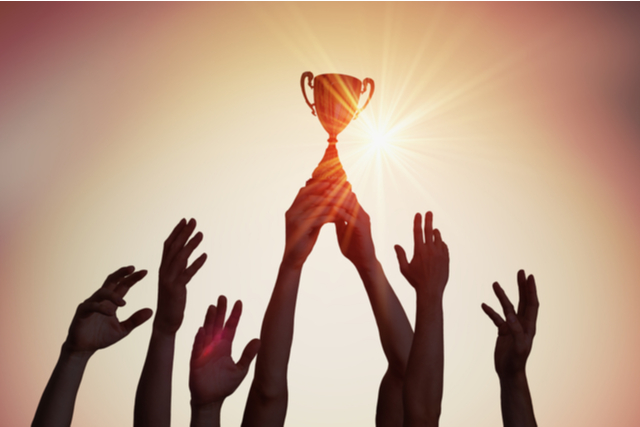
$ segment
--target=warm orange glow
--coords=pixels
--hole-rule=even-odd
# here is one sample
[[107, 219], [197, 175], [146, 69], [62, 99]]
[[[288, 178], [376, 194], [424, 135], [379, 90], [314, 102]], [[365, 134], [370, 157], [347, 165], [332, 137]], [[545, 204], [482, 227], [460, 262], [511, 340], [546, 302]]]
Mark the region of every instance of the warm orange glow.
[[[640, 133], [637, 120], [640, 30], [635, 3], [364, 3], [22, 3], [0, 5], [0, 314], [2, 343], [0, 412], [5, 425], [28, 425], [59, 351], [76, 306], [117, 266], [132, 264], [151, 273], [128, 294], [122, 318], [142, 307], [155, 307], [159, 258], [165, 233], [182, 217], [197, 218], [209, 260], [189, 285], [187, 311], [178, 337], [174, 366], [173, 425], [187, 425], [190, 413], [187, 380], [191, 344], [205, 310], [221, 293], [244, 302], [244, 314], [235, 342], [247, 342], [258, 334], [284, 247], [284, 214], [321, 159], [329, 137], [300, 94], [300, 73], [338, 73], [375, 80], [375, 92], [367, 108], [340, 133], [336, 149], [354, 193], [371, 219], [376, 255], [412, 320], [416, 296], [399, 272], [393, 244], [411, 248], [412, 215], [430, 210], [451, 251], [451, 278], [445, 294], [445, 389], [441, 425], [500, 426], [499, 393], [491, 358], [496, 331], [479, 306], [495, 302], [490, 283], [498, 280], [510, 296], [517, 294], [515, 275], [520, 267], [536, 276], [541, 304], [540, 323], [528, 370], [539, 425], [638, 426], [640, 385], [639, 290], [640, 265]], [[325, 225], [303, 270], [289, 375], [290, 395], [288, 426], [372, 427], [378, 386], [386, 365], [368, 300], [357, 272], [338, 250], [334, 224]], [[113, 347], [102, 351], [91, 360], [79, 394], [74, 423], [99, 427], [130, 424], [136, 386], [149, 340], [150, 322]], [[222, 424], [239, 426], [252, 373], [225, 405]], [[343, 201], [348, 190], [337, 187], [334, 196]]]

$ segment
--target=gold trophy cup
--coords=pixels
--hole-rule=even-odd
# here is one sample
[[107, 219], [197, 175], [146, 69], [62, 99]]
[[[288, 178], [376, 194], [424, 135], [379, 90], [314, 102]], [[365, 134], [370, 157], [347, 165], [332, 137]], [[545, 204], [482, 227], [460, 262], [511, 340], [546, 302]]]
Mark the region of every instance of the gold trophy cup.
[[[340, 162], [336, 148], [337, 136], [366, 107], [371, 99], [375, 88], [374, 81], [368, 77], [363, 81], [351, 76], [340, 74], [324, 74], [314, 77], [311, 72], [304, 72], [301, 77], [301, 87], [305, 100], [311, 109], [313, 115], [317, 115], [322, 125], [329, 135], [329, 145], [326, 150], [323, 158], [315, 169], [310, 180], [325, 180], [336, 181], [340, 184], [346, 182], [346, 175]], [[313, 89], [314, 103], [310, 103], [305, 90], [305, 82], [307, 78], [309, 88]], [[366, 90], [370, 86], [368, 98], [362, 107], [358, 108], [359, 98]]]

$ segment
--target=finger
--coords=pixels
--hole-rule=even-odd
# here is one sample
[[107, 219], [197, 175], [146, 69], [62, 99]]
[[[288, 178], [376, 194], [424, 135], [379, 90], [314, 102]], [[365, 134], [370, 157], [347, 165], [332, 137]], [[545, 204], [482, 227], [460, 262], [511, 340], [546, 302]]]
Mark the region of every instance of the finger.
[[170, 263], [175, 256], [181, 252], [189, 238], [195, 229], [196, 225], [196, 221], [192, 217], [180, 231], [176, 236], [174, 240], [170, 243], [167, 259]]
[[482, 309], [493, 322], [496, 327], [500, 328], [505, 322], [500, 315], [491, 308], [491, 307], [484, 303], [482, 303], [481, 306]]
[[204, 342], [206, 333], [203, 327], [200, 327], [198, 330], [194, 339], [194, 343], [192, 348], [191, 359], [191, 365], [199, 358], [203, 351], [205, 346]]
[[102, 314], [108, 316], [114, 316], [117, 309], [117, 306], [110, 301], [106, 300], [99, 301], [101, 302], [87, 300], [79, 305], [76, 312], [76, 316], [83, 318], [87, 317], [94, 313]]
[[354, 199], [353, 194], [350, 189], [350, 185], [343, 185], [339, 184], [337, 185], [331, 186], [325, 191], [323, 195], [341, 205], [347, 203], [353, 206]]
[[425, 215], [424, 238], [428, 248], [433, 248], [433, 216], [432, 212], [428, 211]]
[[179, 275], [180, 273], [186, 266], [189, 258], [193, 252], [202, 241], [204, 235], [200, 232], [197, 232], [191, 240], [176, 253], [173, 259], [170, 264], [168, 274], [175, 276]]
[[397, 257], [401, 273], [406, 277], [406, 275], [408, 271], [409, 264], [407, 258], [406, 253], [403, 248], [399, 245], [395, 245], [394, 248], [396, 252]]
[[330, 187], [331, 183], [327, 181], [314, 180], [310, 182], [305, 186], [301, 188], [296, 196], [293, 203], [291, 207], [293, 208], [300, 203], [312, 195], [320, 195]]
[[352, 215], [348, 211], [343, 208], [339, 208], [335, 210], [335, 219], [341, 221], [347, 225], [347, 226], [351, 226], [355, 225], [358, 219], [357, 217]]
[[298, 227], [300, 234], [304, 235], [314, 229], [319, 229], [323, 225], [327, 223], [333, 222], [339, 217], [344, 218], [338, 211], [338, 210], [332, 207], [328, 207], [320, 211], [314, 213], [303, 219], [299, 222]]
[[102, 287], [111, 289], [115, 288], [119, 281], [123, 278], [132, 273], [136, 269], [132, 266], [125, 266], [127, 267], [122, 267], [113, 273], [108, 275], [105, 281], [102, 286]]
[[112, 302], [115, 306], [123, 306], [126, 304], [123, 298], [118, 295], [115, 291], [107, 288], [100, 288], [89, 298], [85, 301], [99, 303], [103, 301], [108, 301]]
[[181, 279], [185, 285], [186, 285], [204, 264], [207, 258], [207, 254], [204, 253], [194, 261], [181, 275]]
[[434, 245], [436, 248], [440, 248], [442, 246], [443, 242], [442, 238], [441, 233], [438, 228], [433, 230], [434, 241]]
[[171, 255], [171, 248], [178, 235], [179, 235], [187, 224], [186, 220], [184, 217], [174, 228], [170, 234], [167, 238], [164, 243], [163, 256], [163, 260], [167, 256]]
[[506, 294], [499, 284], [496, 281], [493, 285], [494, 292], [499, 300], [504, 312], [505, 316], [508, 316], [509, 312], [515, 314], [515, 310], [513, 305], [508, 298]]
[[422, 218], [420, 213], [416, 213], [414, 217], [413, 236], [414, 234], [414, 257], [417, 255], [422, 253], [422, 249], [424, 244], [423, 237], [422, 227], [421, 222]]
[[356, 196], [352, 191], [346, 194], [342, 207], [346, 210], [345, 211], [354, 216], [358, 215], [356, 214], [363, 208], [359, 204]]
[[224, 326], [224, 322], [226, 314], [227, 303], [227, 299], [224, 295], [220, 295], [218, 299], [217, 306], [217, 311], [213, 327], [214, 329], [214, 336], [218, 337], [222, 333]]
[[228, 340], [233, 341], [242, 311], [242, 302], [239, 300], [235, 302], [230, 315], [225, 325], [223, 333], [223, 338]]
[[212, 337], [214, 332], [214, 328], [217, 312], [217, 308], [213, 305], [209, 305], [205, 316], [205, 320], [203, 326], [204, 331], [207, 337]]
[[301, 213], [306, 211], [314, 207], [321, 206], [325, 206], [329, 204], [329, 202], [326, 196], [322, 194], [309, 194], [294, 203], [291, 207], [288, 212], [291, 215], [297, 216]]
[[126, 320], [120, 323], [127, 335], [134, 329], [142, 324], [152, 317], [153, 311], [149, 308], [145, 308], [140, 310], [139, 310], [133, 314]]
[[517, 279], [519, 299], [517, 313], [520, 316], [524, 316], [526, 311], [527, 305], [527, 301], [528, 297], [526, 289], [527, 287], [527, 281], [526, 276], [524, 270], [520, 269], [517, 274]]
[[237, 363], [236, 366], [242, 370], [247, 371], [252, 361], [258, 353], [260, 346], [260, 339], [253, 339], [246, 345], [244, 349], [240, 359]]
[[524, 325], [528, 333], [535, 334], [537, 318], [539, 309], [539, 303], [536, 286], [535, 279], [533, 275], [529, 275], [526, 285], [528, 286], [526, 290], [528, 295], [527, 300], [527, 304], [526, 313], [524, 317]]
[[134, 285], [147, 275], [147, 270], [140, 270], [128, 276], [120, 281], [114, 291], [117, 296], [121, 298], [125, 296], [131, 287]]

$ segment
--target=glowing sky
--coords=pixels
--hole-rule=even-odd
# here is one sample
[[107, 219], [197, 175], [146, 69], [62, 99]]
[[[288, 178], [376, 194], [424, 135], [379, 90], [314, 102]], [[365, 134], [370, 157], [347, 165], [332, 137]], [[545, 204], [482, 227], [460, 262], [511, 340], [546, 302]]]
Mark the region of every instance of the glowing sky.
[[[431, 210], [451, 253], [451, 277], [445, 293], [445, 386], [441, 426], [494, 426], [500, 423], [498, 384], [491, 361], [496, 329], [480, 308], [480, 303], [498, 304], [489, 285], [497, 280], [515, 297], [517, 269], [536, 274], [541, 304], [538, 330], [528, 370], [539, 425], [637, 426], [640, 419], [640, 345], [638, 301], [640, 292], [640, 8], [635, 4], [503, 4], [341, 3], [319, 4], [83, 3], [61, 4], [1, 3], [0, 10], [0, 332], [2, 340], [0, 406], [4, 426], [28, 425], [56, 360], [75, 307], [98, 288], [108, 273], [125, 264], [149, 269], [150, 274], [128, 294], [123, 317], [143, 306], [155, 308], [157, 271], [163, 241], [181, 217], [197, 218], [209, 260], [190, 284], [186, 318], [179, 335], [174, 371], [173, 422], [186, 426], [189, 418], [188, 361], [193, 338], [207, 308], [221, 293], [245, 303], [234, 350], [257, 336], [284, 246], [284, 213], [322, 156], [328, 137], [300, 94], [300, 74], [342, 73], [375, 80], [376, 91], [367, 109], [337, 138], [340, 157], [358, 198], [371, 217], [378, 257], [412, 320], [414, 293], [398, 271], [393, 244], [410, 247], [413, 213]], [[332, 226], [326, 226], [303, 272], [290, 370], [289, 426], [373, 426], [377, 389], [385, 364], [369, 303], [355, 269], [339, 252]], [[77, 400], [74, 425], [131, 425], [134, 396], [151, 329], [149, 322], [119, 344], [97, 353], [89, 363]], [[239, 425], [250, 377], [223, 407], [223, 425]], [[386, 144], [371, 143], [375, 136], [385, 135]]]

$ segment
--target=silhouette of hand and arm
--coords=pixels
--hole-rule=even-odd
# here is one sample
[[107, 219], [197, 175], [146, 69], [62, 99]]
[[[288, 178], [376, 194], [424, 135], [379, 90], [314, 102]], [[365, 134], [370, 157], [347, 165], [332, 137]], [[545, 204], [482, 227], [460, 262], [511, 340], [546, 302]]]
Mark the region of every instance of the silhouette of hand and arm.
[[263, 319], [260, 340], [260, 351], [256, 360], [255, 374], [250, 390], [242, 423], [243, 427], [282, 427], [286, 416], [288, 398], [287, 372], [293, 336], [295, 311], [298, 289], [302, 268], [316, 241], [321, 227], [343, 213], [336, 206], [336, 198], [332, 194], [332, 185], [327, 182], [311, 182], [301, 189], [285, 216], [286, 226], [286, 238], [284, 254], [273, 291]]
[[431, 212], [427, 212], [424, 221], [424, 231], [421, 222], [421, 215], [417, 213], [414, 219], [414, 252], [412, 260], [408, 262], [404, 249], [398, 245], [395, 246], [401, 272], [416, 291], [417, 302], [415, 331], [411, 348], [404, 385], [404, 407], [405, 413], [404, 426], [438, 426], [443, 392], [444, 347], [443, 340], [443, 295], [449, 274], [449, 254], [447, 245], [443, 241], [439, 230], [432, 228], [433, 216]]
[[389, 283], [383, 270], [376, 256], [371, 231], [370, 217], [359, 203], [354, 193], [342, 186], [336, 189], [340, 197], [340, 203], [346, 214], [336, 220], [336, 230], [340, 249], [344, 256], [354, 264], [362, 280], [375, 317], [383, 350], [387, 360], [388, 366], [380, 385], [376, 413], [376, 425], [380, 427], [401, 425], [403, 418], [402, 390], [406, 367], [413, 337], [411, 325], [401, 304]]
[[191, 392], [191, 406], [192, 412], [191, 427], [220, 427], [220, 412], [224, 399], [235, 391], [247, 374], [251, 362], [256, 355], [260, 346], [260, 341], [256, 338], [247, 344], [238, 363], [234, 362], [231, 356], [231, 348], [242, 309], [241, 301], [236, 302], [226, 323], [225, 318], [227, 302], [225, 296], [219, 296], [217, 307], [213, 305], [209, 306], [203, 327], [199, 328], [194, 342], [190, 365], [189, 385]]
[[70, 326], [67, 338], [63, 344], [58, 361], [39, 403], [33, 422], [31, 427], [55, 427], [70, 426], [77, 394], [87, 362], [96, 351], [109, 346], [119, 341], [152, 316], [152, 310], [147, 308], [137, 311], [126, 320], [121, 322], [116, 315], [117, 308], [125, 304], [124, 297], [130, 288], [147, 274], [146, 270], [134, 271], [132, 266], [121, 268], [109, 276], [100, 289], [78, 306]]
[[186, 303], [186, 285], [207, 260], [204, 253], [188, 266], [189, 257], [202, 240], [202, 233], [198, 232], [190, 239], [197, 224], [193, 218], [188, 222], [183, 219], [174, 229], [165, 242], [159, 273], [158, 302], [148, 351], [136, 394], [134, 417], [134, 427], [166, 427], [170, 426], [171, 402], [171, 383], [176, 334], [182, 322]]
[[486, 304], [482, 304], [482, 308], [499, 330], [494, 355], [494, 362], [496, 371], [499, 377], [501, 389], [501, 404], [504, 427], [536, 427], [536, 422], [526, 374], [526, 363], [532, 348], [532, 344], [536, 329], [536, 323], [539, 305], [535, 281], [533, 275], [526, 276], [524, 270], [519, 270], [517, 277], [519, 296], [519, 301], [517, 313], [503, 290], [497, 282], [493, 284], [494, 291], [502, 307], [506, 320]]

